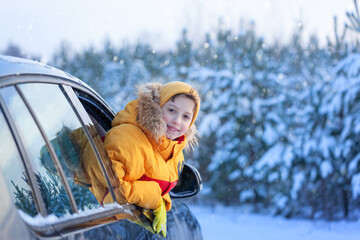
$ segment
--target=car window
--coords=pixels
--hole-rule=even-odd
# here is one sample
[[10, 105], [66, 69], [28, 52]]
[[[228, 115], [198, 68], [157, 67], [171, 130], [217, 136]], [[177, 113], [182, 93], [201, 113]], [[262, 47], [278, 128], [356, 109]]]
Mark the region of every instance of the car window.
[[[70, 204], [67, 195], [63, 193], [65, 192], [64, 187], [57, 177], [54, 164], [50, 161], [44, 162], [41, 158], [41, 154], [48, 150], [44, 150], [45, 142], [35, 122], [21, 98], [14, 87], [1, 88], [0, 92], [3, 97], [11, 115], [15, 123], [17, 129], [21, 134], [24, 146], [28, 153], [31, 161], [32, 168], [36, 176], [46, 207], [47, 213], [52, 213], [58, 216], [65, 214], [65, 212], [71, 212]], [[23, 180], [27, 184], [26, 179]]]
[[[78, 209], [92, 208], [100, 206], [91, 191], [87, 176], [82, 167], [82, 150], [86, 150], [87, 156], [91, 156], [95, 154], [92, 148], [88, 146], [88, 142], [80, 123], [72, 109], [60, 89], [58, 85], [48, 84], [24, 84], [19, 86], [19, 90], [21, 91], [31, 107], [59, 160], [71, 190]], [[35, 122], [18, 93], [14, 87], [1, 88], [1, 94], [5, 96], [5, 101], [18, 129], [22, 134], [26, 148], [30, 152], [33, 168], [37, 176], [40, 187], [48, 213], [52, 213], [59, 216], [72, 211], [69, 199], [61, 180], [59, 172], [55, 166], [49, 150]]]
[[[73, 109], [58, 85], [52, 84], [21, 84], [19, 87], [33, 110], [57, 155], [73, 193], [78, 209], [99, 207], [97, 200], [102, 198], [104, 194], [104, 186], [107, 186], [102, 173], [98, 164], [97, 158], [86, 133], [82, 125]], [[40, 159], [45, 165], [52, 160], [45, 146], [43, 146], [40, 153]], [[91, 128], [89, 125], [87, 130], [91, 132]], [[54, 165], [50, 164], [49, 169]]]
[[31, 216], [36, 216], [37, 212], [34, 202], [31, 189], [28, 183], [27, 175], [15, 142], [8, 125], [3, 114], [2, 110], [0, 108], [0, 139], [3, 139], [0, 142], [0, 150], [1, 156], [0, 167], [2, 171], [7, 186], [10, 191], [11, 197], [17, 208], [21, 210], [27, 214]]

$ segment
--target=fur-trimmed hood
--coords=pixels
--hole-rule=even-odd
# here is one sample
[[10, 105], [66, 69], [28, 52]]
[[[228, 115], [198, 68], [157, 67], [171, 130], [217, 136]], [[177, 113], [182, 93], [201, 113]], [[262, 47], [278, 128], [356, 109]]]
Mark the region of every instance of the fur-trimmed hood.
[[[160, 143], [166, 132], [166, 124], [162, 116], [162, 110], [160, 104], [160, 90], [163, 85], [159, 83], [150, 83], [138, 87], [138, 99], [130, 102], [125, 108], [124, 110], [119, 112], [115, 117], [112, 123], [113, 126], [119, 125], [123, 123], [130, 123], [135, 125], [142, 129], [146, 134], [151, 135], [156, 142]], [[198, 141], [197, 137], [198, 133], [195, 124], [192, 124], [188, 130], [185, 134], [186, 140], [187, 141], [186, 145], [185, 150], [191, 150], [197, 145]]]

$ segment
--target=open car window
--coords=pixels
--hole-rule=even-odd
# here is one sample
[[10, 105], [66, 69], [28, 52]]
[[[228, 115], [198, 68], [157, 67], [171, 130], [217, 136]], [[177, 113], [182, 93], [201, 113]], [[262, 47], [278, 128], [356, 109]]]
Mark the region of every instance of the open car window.
[[98, 129], [99, 131], [100, 136], [102, 131], [103, 135], [104, 134], [111, 129], [111, 123], [114, 117], [114, 114], [110, 108], [104, 106], [100, 101], [94, 98], [94, 97], [87, 93], [79, 90], [78, 89], [74, 89], [75, 92], [82, 105], [85, 109], [87, 114], [91, 117], [92, 121], [98, 125], [102, 130]]
[[[119, 189], [119, 181], [114, 171], [113, 171], [111, 162], [106, 151], [103, 143], [106, 132], [111, 126], [111, 122], [112, 118], [106, 110], [100, 106], [100, 104], [94, 107], [93, 97], [88, 94], [83, 94], [87, 97], [82, 99], [79, 96], [78, 92], [74, 93], [73, 89], [65, 86], [64, 89], [68, 95], [72, 103], [74, 108], [88, 129], [92, 139], [93, 147], [97, 150], [98, 156], [101, 161], [101, 166], [106, 174], [107, 179], [108, 183], [111, 187], [108, 191], [109, 193], [105, 199], [102, 199], [104, 204], [113, 202], [117, 202], [119, 204], [127, 204], [126, 200], [122, 196]], [[82, 103], [86, 101], [86, 104]]]

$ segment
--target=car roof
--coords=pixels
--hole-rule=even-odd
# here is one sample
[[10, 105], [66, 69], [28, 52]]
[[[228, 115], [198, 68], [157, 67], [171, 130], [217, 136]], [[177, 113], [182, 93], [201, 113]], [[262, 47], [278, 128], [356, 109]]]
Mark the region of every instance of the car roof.
[[[102, 97], [91, 87], [84, 82], [68, 73], [54, 67], [49, 66], [49, 65], [32, 60], [10, 56], [0, 55], [0, 87], [1, 87], [18, 83], [17, 77], [26, 76], [50, 76], [52, 82], [66, 84], [83, 90], [86, 92], [91, 94], [104, 104], [108, 108], [110, 112], [114, 112], [113, 111]], [[43, 81], [48, 83], [48, 78]], [[39, 78], [38, 82], [42, 82], [41, 78]]]
[[0, 55], [0, 87], [7, 84], [9, 80], [9, 77], [30, 76], [49, 76], [60, 79], [58, 81], [66, 82], [71, 85], [75, 86], [82, 87], [89, 91], [98, 97], [103, 100], [101, 96], [94, 90], [84, 82], [68, 73], [56, 68], [40, 62], [32, 60], [10, 56]]
[[80, 83], [81, 81], [75, 77], [70, 74], [45, 64], [35, 61], [27, 59], [15, 57], [10, 56], [0, 55], [0, 78], [7, 76], [17, 75], [15, 76], [24, 75], [34, 75], [32, 74], [41, 75], [49, 75], [57, 77], [64, 78]]

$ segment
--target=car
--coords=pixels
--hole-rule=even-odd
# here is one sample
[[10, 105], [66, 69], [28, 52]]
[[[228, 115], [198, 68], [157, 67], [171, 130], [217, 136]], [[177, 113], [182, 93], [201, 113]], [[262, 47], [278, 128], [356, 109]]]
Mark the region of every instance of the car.
[[[137, 206], [127, 203], [122, 197], [118, 188], [113, 187], [118, 181], [112, 169], [103, 144], [105, 133], [110, 129], [115, 113], [102, 97], [81, 80], [61, 70], [33, 60], [0, 55], [0, 199], [2, 206], [0, 210], [0, 239], [164, 239], [151, 231], [151, 223]], [[173, 200], [173, 208], [168, 212], [167, 231], [167, 239], [202, 239], [201, 228], [196, 218], [182, 198], [195, 196], [202, 188], [200, 175], [193, 166], [185, 164], [177, 185], [170, 193]], [[93, 189], [101, 187], [112, 195], [113, 202], [105, 205], [99, 200], [102, 196], [94, 196]], [[92, 167], [101, 169], [98, 183], [89, 182], [88, 174], [93, 174]]]

